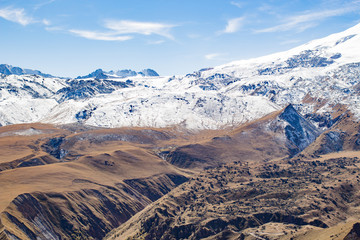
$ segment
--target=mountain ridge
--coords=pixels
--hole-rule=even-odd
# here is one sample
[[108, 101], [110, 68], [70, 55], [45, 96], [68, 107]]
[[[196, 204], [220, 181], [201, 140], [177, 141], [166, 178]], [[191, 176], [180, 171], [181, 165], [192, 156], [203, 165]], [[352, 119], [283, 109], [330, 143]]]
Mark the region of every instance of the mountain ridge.
[[11, 65], [5, 64], [0, 64], [0, 74], [9, 75], [13, 74], [16, 75], [38, 75], [44, 77], [53, 78], [54, 76], [40, 72], [39, 70], [25, 69], [19, 67], [15, 67]]
[[83, 76], [79, 76], [75, 79], [84, 79], [88, 78], [103, 79], [107, 79], [113, 77], [117, 77], [122, 78], [139, 76], [148, 77], [158, 77], [159, 75], [157, 72], [151, 69], [143, 69], [142, 71], [138, 72], [128, 69], [121, 70], [115, 71], [112, 70], [107, 72], [102, 70], [103, 69], [98, 69], [93, 72], [87, 75]]
[[[59, 124], [80, 122], [84, 124], [102, 127], [118, 127], [129, 126], [154, 127], [181, 126], [192, 130], [226, 128], [254, 120], [292, 104], [304, 115], [321, 115], [321, 117], [313, 118], [312, 123], [317, 124], [316, 119], [330, 117], [334, 106], [341, 104], [347, 106], [356, 118], [360, 118], [360, 111], [357, 107], [360, 66], [360, 55], [357, 50], [360, 43], [359, 24], [345, 31], [313, 41], [288, 51], [259, 58], [234, 62], [216, 67], [204, 69], [184, 76], [159, 76], [151, 70], [140, 72], [125, 70], [106, 72], [99, 69], [81, 79], [48, 78], [29, 75], [5, 75], [0, 78], [2, 105], [13, 111], [0, 111], [0, 125], [21, 123], [38, 122]], [[26, 99], [27, 104], [19, 104], [18, 99]], [[78, 119], [84, 112], [88, 113], [86, 118]], [[44, 102], [49, 103], [45, 107]]]

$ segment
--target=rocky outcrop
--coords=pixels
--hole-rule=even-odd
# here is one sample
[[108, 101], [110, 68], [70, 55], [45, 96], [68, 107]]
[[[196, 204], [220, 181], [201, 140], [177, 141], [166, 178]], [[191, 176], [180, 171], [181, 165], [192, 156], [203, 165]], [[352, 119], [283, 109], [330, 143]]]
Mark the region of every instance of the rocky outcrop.
[[353, 226], [353, 227], [349, 233], [348, 233], [344, 239], [345, 240], [360, 240], [360, 223], [355, 223]]
[[283, 111], [279, 116], [280, 119], [284, 120], [287, 124], [285, 128], [285, 134], [288, 140], [289, 156], [293, 156], [303, 150], [313, 142], [320, 134], [316, 127], [309, 122], [300, 115], [294, 108], [290, 103]]
[[61, 102], [72, 99], [76, 100], [88, 98], [95, 96], [97, 94], [109, 94], [113, 92], [118, 89], [127, 88], [133, 85], [131, 80], [124, 81], [120, 81], [106, 80], [108, 78], [105, 76], [98, 77], [93, 79], [85, 80], [81, 79], [68, 81], [68, 86], [61, 89], [57, 91], [59, 102]]
[[62, 159], [67, 153], [68, 152], [61, 147], [65, 140], [65, 136], [60, 136], [62, 137], [57, 137], [49, 139], [46, 143], [41, 146], [43, 150], [53, 156], [58, 159]]
[[323, 132], [303, 153], [311, 156], [315, 156], [322, 155], [335, 152], [348, 151], [356, 151], [360, 150], [360, 124], [349, 111], [345, 111], [344, 113], [339, 116], [335, 124], [329, 129]]

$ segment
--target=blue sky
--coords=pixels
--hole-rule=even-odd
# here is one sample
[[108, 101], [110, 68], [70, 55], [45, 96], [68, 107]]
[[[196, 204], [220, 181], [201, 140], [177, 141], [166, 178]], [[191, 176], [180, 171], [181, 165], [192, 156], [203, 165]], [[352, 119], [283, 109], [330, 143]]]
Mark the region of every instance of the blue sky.
[[35, 69], [58, 76], [74, 77], [87, 74], [98, 68], [106, 70], [131, 69], [139, 71], [145, 68], [151, 68], [164, 75], [186, 74], [206, 67], [210, 67], [236, 60], [251, 58], [289, 49], [314, 39], [344, 30], [360, 22], [360, 0], [294, 0], [290, 1], [274, 0], [127, 0], [0, 0], [0, 42], [1, 46], [0, 62], [22, 67]]

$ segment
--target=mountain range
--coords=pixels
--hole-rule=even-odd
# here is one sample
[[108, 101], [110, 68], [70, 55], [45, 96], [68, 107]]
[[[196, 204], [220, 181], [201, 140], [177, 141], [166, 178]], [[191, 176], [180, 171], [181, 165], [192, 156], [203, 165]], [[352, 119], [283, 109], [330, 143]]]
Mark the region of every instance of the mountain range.
[[237, 61], [212, 68], [207, 68], [182, 76], [160, 76], [150, 68], [137, 72], [132, 70], [104, 71], [99, 69], [85, 76], [74, 78], [53, 77], [36, 70], [28, 70], [0, 64], [0, 187], [5, 194], [0, 194], [0, 239], [209, 239], [359, 239], [360, 155], [360, 24], [343, 32], [313, 41], [288, 51], [254, 59]]
[[49, 74], [45, 74], [37, 70], [28, 69], [24, 69], [19, 67], [14, 67], [10, 65], [4, 64], [0, 64], [0, 74], [9, 75], [13, 75], [11, 74], [18, 75], [36, 75], [44, 77], [49, 77], [49, 78], [53, 77], [53, 76]]
[[[291, 103], [304, 115], [312, 113], [313, 119], [330, 118], [333, 106], [340, 104], [346, 105], [358, 117], [360, 113], [357, 106], [359, 99], [357, 92], [359, 82], [358, 78], [360, 57], [358, 53], [360, 37], [358, 33], [360, 24], [341, 33], [317, 40], [288, 51], [259, 58], [234, 62], [213, 68], [205, 69], [183, 76], [160, 76], [154, 71], [148, 69], [137, 73], [130, 70], [104, 72], [99, 69], [86, 76], [73, 79], [46, 77], [39, 75], [23, 75], [24, 70], [19, 70], [20, 74], [1, 75], [1, 104], [0, 125], [35, 122], [62, 124], [78, 122], [94, 126], [107, 127], [139, 126], [146, 127], [163, 127], [178, 125], [190, 129], [217, 129], [221, 127], [232, 126], [250, 121], [280, 109]], [[81, 117], [83, 112], [87, 113], [85, 118]]]

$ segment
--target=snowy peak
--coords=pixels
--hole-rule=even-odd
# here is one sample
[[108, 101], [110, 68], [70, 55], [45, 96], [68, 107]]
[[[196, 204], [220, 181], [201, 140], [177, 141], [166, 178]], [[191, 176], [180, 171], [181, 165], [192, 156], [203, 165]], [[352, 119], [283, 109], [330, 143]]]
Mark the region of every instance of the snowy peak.
[[139, 72], [134, 71], [129, 69], [114, 71], [112, 70], [107, 72], [102, 70], [103, 69], [98, 69], [93, 72], [87, 75], [78, 77], [75, 79], [84, 79], [91, 78], [100, 79], [117, 78], [122, 78], [139, 76], [148, 77], [156, 77], [160, 75], [155, 71], [151, 69], [145, 69]]
[[49, 74], [45, 74], [37, 70], [25, 69], [18, 67], [14, 67], [10, 65], [6, 64], [0, 64], [0, 73], [6, 75], [13, 75], [11, 74], [18, 75], [37, 75], [45, 77], [53, 77], [53, 76]]
[[144, 76], [155, 77], [160, 75], [155, 71], [151, 69], [144, 69], [140, 72], [139, 73], [140, 75]]
[[107, 73], [101, 69], [98, 69], [93, 72], [87, 75], [83, 76], [79, 76], [75, 79], [85, 79], [89, 78], [102, 79], [106, 79], [109, 77], [105, 74]]
[[251, 68], [261, 68], [265, 70], [265, 73], [278, 73], [282, 74], [290, 69], [298, 68], [296, 69], [306, 68], [327, 67], [331, 65], [331, 68], [336, 68], [346, 64], [360, 62], [360, 24], [359, 24], [345, 31], [328, 36], [320, 39], [314, 40], [295, 48], [286, 51], [252, 59], [235, 61], [225, 64], [203, 72], [204, 75], [214, 74], [214, 72], [230, 73], [236, 76], [242, 76], [245, 70]]

